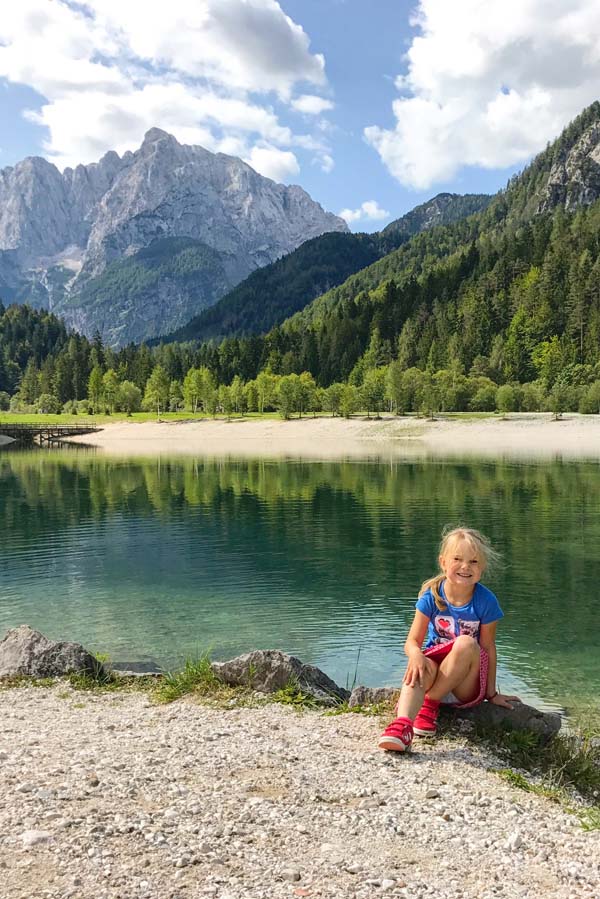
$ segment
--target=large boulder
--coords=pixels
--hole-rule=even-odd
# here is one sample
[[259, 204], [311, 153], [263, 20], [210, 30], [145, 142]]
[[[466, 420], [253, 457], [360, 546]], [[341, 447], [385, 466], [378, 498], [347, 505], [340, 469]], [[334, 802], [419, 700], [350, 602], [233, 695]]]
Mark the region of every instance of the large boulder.
[[493, 728], [506, 728], [533, 732], [540, 736], [545, 743], [558, 733], [561, 727], [561, 718], [559, 714], [551, 712], [541, 711], [527, 704], [515, 701], [512, 709], [504, 708], [485, 701], [474, 708], [458, 709], [455, 713], [458, 717], [473, 721], [481, 725], [489, 726]]
[[303, 663], [297, 658], [276, 650], [257, 650], [223, 662], [213, 662], [212, 667], [216, 675], [224, 682], [233, 686], [243, 685], [248, 686], [259, 692], [272, 693], [287, 687], [290, 683], [297, 684], [302, 691], [326, 705], [334, 705], [349, 698], [350, 692], [340, 687], [318, 668]]
[[[447, 706], [448, 714], [493, 728], [504, 728], [525, 731], [531, 731], [539, 735], [545, 743], [557, 734], [561, 727], [561, 716], [555, 713], [542, 711], [524, 703], [514, 701], [512, 710], [488, 702], [484, 702], [471, 708], [453, 710]], [[357, 686], [353, 690], [348, 703], [349, 707], [359, 706], [370, 706], [386, 702], [392, 715], [394, 711], [394, 707], [399, 695], [399, 689], [389, 688], [376, 688]]]
[[7, 632], [0, 644], [0, 677], [24, 675], [34, 677], [55, 677], [73, 673], [84, 673], [96, 676], [104, 673], [103, 665], [78, 643], [57, 641], [52, 641], [39, 632], [26, 625], [22, 625]]

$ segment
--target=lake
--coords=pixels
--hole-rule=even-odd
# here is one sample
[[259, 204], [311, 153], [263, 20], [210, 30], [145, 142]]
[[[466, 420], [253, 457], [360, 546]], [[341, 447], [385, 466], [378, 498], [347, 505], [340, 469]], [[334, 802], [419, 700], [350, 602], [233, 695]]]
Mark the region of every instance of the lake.
[[196, 460], [191, 458], [113, 459], [88, 450], [18, 450], [0, 449], [0, 573], [1, 579], [0, 632], [25, 622], [54, 638], [73, 639], [117, 662], [154, 663], [169, 668], [209, 650], [214, 658], [226, 658], [256, 648], [280, 648], [322, 668], [340, 684], [398, 685], [404, 668], [403, 645], [420, 583], [436, 571], [437, 544], [444, 524], [462, 522], [483, 530], [503, 556], [503, 566], [484, 580], [497, 594], [506, 615], [498, 630], [500, 687], [542, 707], [570, 712], [597, 703], [600, 690], [599, 642], [594, 623], [598, 608], [600, 525], [600, 465], [597, 461], [539, 462], [420, 459], [338, 462]]

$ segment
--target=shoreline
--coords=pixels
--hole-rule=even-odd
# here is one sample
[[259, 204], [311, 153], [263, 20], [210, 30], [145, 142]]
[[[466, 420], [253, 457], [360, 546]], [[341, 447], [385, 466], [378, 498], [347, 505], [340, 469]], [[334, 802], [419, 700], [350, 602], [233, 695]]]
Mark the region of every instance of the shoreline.
[[552, 421], [548, 413], [511, 414], [506, 420], [495, 417], [480, 419], [439, 419], [431, 420], [386, 416], [379, 419], [307, 418], [285, 421], [277, 419], [247, 419], [158, 422], [117, 422], [104, 425], [101, 432], [69, 438], [69, 443], [96, 447], [106, 454], [123, 456], [192, 455], [211, 457], [242, 457], [291, 458], [311, 460], [436, 457], [507, 457], [521, 459], [600, 459], [600, 416], [567, 415], [562, 420]]

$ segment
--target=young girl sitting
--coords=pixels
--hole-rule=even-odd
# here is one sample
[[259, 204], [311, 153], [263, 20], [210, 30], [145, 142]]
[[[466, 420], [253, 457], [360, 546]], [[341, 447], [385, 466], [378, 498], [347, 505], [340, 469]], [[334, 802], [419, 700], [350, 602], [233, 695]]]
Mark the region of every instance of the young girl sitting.
[[[438, 712], [441, 702], [452, 704], [456, 709], [475, 705], [485, 700], [510, 709], [518, 697], [501, 695], [496, 686], [496, 630], [498, 620], [504, 616], [495, 595], [480, 583], [485, 569], [497, 556], [487, 538], [474, 529], [458, 527], [445, 533], [439, 551], [440, 573], [423, 584], [418, 598], [414, 620], [404, 647], [409, 660], [397, 709], [397, 717], [382, 734], [378, 744], [381, 749], [402, 752], [410, 748], [414, 735], [431, 736], [436, 733]], [[421, 647], [427, 634], [425, 652]]]

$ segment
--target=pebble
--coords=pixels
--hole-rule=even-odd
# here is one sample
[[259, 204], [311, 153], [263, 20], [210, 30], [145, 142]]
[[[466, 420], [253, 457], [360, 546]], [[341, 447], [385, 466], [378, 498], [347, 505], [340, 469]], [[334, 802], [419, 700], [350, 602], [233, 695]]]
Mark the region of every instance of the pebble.
[[517, 832], [513, 832], [508, 838], [505, 844], [505, 849], [509, 851], [513, 852], [517, 850], [523, 845], [523, 841], [521, 835]]
[[291, 868], [281, 870], [281, 876], [284, 880], [292, 882], [296, 882], [301, 879], [301, 875], [299, 871], [295, 869]]
[[30, 849], [37, 846], [49, 844], [53, 839], [53, 834], [49, 832], [40, 830], [28, 830], [21, 834], [21, 838], [24, 849]]
[[[355, 715], [336, 717], [274, 705], [221, 709], [185, 701], [159, 707], [139, 693], [83, 695], [60, 683], [50, 688], [22, 688], [0, 692], [0, 717], [13, 745], [23, 747], [19, 754], [0, 750], [0, 894], [22, 899], [178, 899], [288, 899], [291, 895], [322, 899], [376, 899], [377, 895], [406, 899], [598, 899], [600, 832], [583, 832], [577, 818], [539, 796], [519, 792], [492, 773], [499, 761], [480, 747], [446, 737], [416, 745], [411, 755], [400, 758], [376, 750], [379, 719]], [[467, 845], [478, 867], [448, 867]]]

